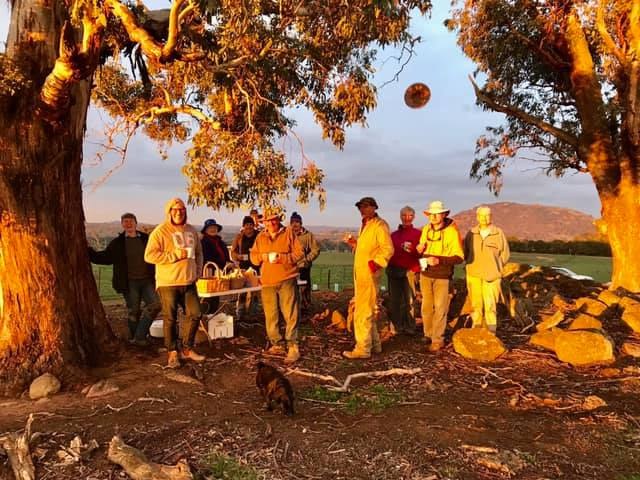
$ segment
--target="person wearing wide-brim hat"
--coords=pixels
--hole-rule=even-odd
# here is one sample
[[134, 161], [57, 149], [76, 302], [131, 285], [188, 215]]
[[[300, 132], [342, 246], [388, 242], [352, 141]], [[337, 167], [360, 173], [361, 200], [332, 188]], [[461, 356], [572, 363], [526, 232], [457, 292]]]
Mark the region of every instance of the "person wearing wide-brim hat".
[[297, 282], [298, 270], [298, 263], [304, 255], [301, 245], [291, 229], [282, 225], [283, 212], [276, 208], [265, 209], [264, 216], [265, 229], [258, 234], [253, 246], [250, 251], [250, 262], [261, 267], [261, 295], [264, 312], [267, 335], [271, 345], [267, 352], [272, 355], [285, 354], [282, 335], [279, 326], [279, 318], [281, 313], [285, 323], [285, 333], [284, 340], [287, 346], [285, 363], [290, 364], [296, 362], [300, 356], [297, 339], [297, 334], [299, 318], [299, 298]]
[[462, 262], [464, 257], [460, 235], [457, 227], [454, 221], [448, 217], [450, 211], [442, 201], [432, 201], [424, 212], [429, 218], [429, 223], [423, 228], [419, 243], [416, 249], [422, 256], [421, 263], [420, 287], [422, 295], [422, 315], [424, 336], [432, 342], [428, 350], [435, 352], [441, 349], [444, 344], [444, 335], [449, 304], [449, 285], [453, 275], [454, 265]]
[[382, 349], [376, 323], [375, 309], [377, 304], [377, 295], [383, 270], [387, 265], [394, 251], [389, 227], [386, 221], [379, 217], [376, 212], [378, 205], [374, 197], [364, 197], [354, 204], [359, 210], [362, 220], [361, 226], [357, 240], [350, 236], [346, 237], [345, 241], [354, 249], [354, 324], [355, 346], [352, 351], [344, 351], [343, 356], [350, 359], [370, 358], [372, 352], [380, 353]]

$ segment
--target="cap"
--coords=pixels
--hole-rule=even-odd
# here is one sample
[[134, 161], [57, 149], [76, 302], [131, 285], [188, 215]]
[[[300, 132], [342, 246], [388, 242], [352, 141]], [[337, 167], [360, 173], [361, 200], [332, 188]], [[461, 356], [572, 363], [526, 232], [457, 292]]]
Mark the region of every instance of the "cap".
[[377, 203], [375, 199], [372, 197], [363, 197], [354, 205], [359, 208], [359, 207], [367, 205], [373, 206], [375, 209], [379, 208]]

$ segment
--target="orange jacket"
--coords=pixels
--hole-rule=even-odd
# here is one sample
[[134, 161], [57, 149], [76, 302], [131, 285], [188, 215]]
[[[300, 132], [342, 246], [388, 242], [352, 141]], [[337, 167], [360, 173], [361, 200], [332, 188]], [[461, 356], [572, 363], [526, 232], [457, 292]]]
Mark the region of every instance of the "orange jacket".
[[[291, 229], [287, 227], [282, 226], [273, 236], [266, 229], [260, 232], [256, 238], [253, 246], [250, 250], [250, 259], [251, 263], [261, 267], [261, 282], [263, 286], [271, 286], [276, 285], [287, 279], [298, 276], [298, 269], [297, 264], [304, 256], [304, 252], [300, 243]], [[273, 252], [278, 254], [278, 260], [276, 264], [263, 259], [263, 255], [268, 254]]]

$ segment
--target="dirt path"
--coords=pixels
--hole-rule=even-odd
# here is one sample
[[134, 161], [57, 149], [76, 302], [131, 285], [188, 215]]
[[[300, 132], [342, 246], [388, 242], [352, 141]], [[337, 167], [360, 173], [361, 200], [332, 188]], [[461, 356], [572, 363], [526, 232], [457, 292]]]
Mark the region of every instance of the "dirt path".
[[[348, 334], [328, 331], [326, 322], [304, 324], [301, 329], [303, 357], [297, 368], [343, 379], [350, 373], [399, 367], [423, 369], [417, 376], [355, 381], [351, 393], [339, 395], [322, 387], [322, 381], [290, 373], [297, 399], [295, 416], [287, 419], [279, 411], [265, 412], [254, 383], [254, 365], [264, 341], [264, 330], [259, 322], [242, 324], [235, 340], [222, 340], [204, 349], [209, 358], [202, 367], [185, 365], [178, 372], [200, 384], [186, 384], [171, 380], [160, 366], [166, 362], [166, 354], [158, 351], [159, 343], [145, 350], [124, 350], [118, 361], [108, 367], [90, 372], [95, 379], [108, 378], [121, 387], [118, 392], [96, 399], [86, 399], [80, 392], [87, 384], [65, 384], [62, 393], [41, 402], [7, 399], [0, 401], [0, 432], [22, 429], [29, 413], [37, 414], [32, 430], [43, 433], [35, 453], [39, 479], [125, 479], [121, 469], [106, 460], [107, 444], [115, 433], [157, 462], [171, 464], [186, 457], [198, 478], [337, 479], [495, 479], [586, 478], [630, 480], [640, 478], [640, 368], [627, 358], [610, 367], [577, 371], [557, 361], [553, 356], [523, 345], [518, 331], [506, 328], [500, 334], [513, 349], [498, 361], [488, 365], [466, 361], [449, 349], [430, 355], [419, 338], [393, 337], [384, 342], [384, 353], [366, 361], [351, 362], [341, 359], [340, 352], [351, 345]], [[83, 462], [62, 466], [55, 453], [78, 435], [86, 442], [95, 438], [101, 447]], [[125, 323], [122, 307], [108, 307], [115, 329], [121, 331]], [[344, 306], [348, 297], [328, 294], [321, 307]], [[594, 409], [593, 398], [585, 403], [589, 396], [597, 396], [607, 404]], [[0, 478], [12, 478], [6, 464], [0, 464]], [[282, 368], [282, 358], [265, 359]], [[225, 470], [226, 477], [213, 475]]]

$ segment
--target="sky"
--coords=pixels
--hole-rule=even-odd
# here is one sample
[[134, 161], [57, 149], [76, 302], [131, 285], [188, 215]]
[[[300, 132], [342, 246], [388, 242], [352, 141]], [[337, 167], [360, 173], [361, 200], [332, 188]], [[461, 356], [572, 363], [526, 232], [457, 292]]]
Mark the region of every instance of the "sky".
[[[483, 111], [476, 105], [472, 87], [468, 79], [474, 68], [455, 43], [455, 35], [446, 30], [442, 22], [448, 15], [448, 2], [437, 1], [430, 18], [415, 17], [411, 32], [422, 37], [422, 43], [416, 47], [416, 55], [400, 74], [399, 79], [379, 89], [378, 108], [369, 115], [367, 128], [356, 127], [348, 130], [343, 152], [321, 138], [321, 132], [307, 112], [297, 110], [295, 132], [303, 142], [305, 154], [326, 172], [327, 207], [321, 212], [315, 199], [307, 206], [287, 203], [287, 215], [297, 209], [307, 225], [355, 226], [359, 224], [359, 215], [354, 203], [363, 196], [374, 196], [380, 206], [379, 214], [394, 226], [404, 205], [410, 205], [420, 212], [433, 200], [442, 200], [453, 213], [471, 208], [479, 204], [501, 201], [550, 205], [572, 208], [599, 217], [600, 203], [589, 175], [569, 174], [562, 179], [548, 178], [533, 164], [519, 160], [505, 171], [503, 187], [499, 198], [490, 193], [484, 180], [477, 182], [468, 177], [476, 140], [487, 126], [502, 123], [503, 115]], [[105, 179], [103, 175], [121, 162], [118, 156], [108, 156], [99, 163], [95, 157], [96, 146], [103, 138], [104, 122], [99, 111], [90, 109], [82, 175], [85, 215], [87, 222], [104, 222], [118, 220], [121, 212], [134, 211], [140, 222], [157, 223], [163, 220], [163, 206], [168, 199], [177, 196], [186, 200], [186, 179], [182, 174], [184, 145], [171, 148], [168, 160], [162, 160], [153, 142], [140, 135], [132, 141], [126, 161]], [[190, 224], [201, 225], [207, 217], [226, 225], [240, 224], [245, 211], [214, 211], [208, 208], [195, 208], [188, 211]], [[404, 90], [413, 82], [424, 82], [431, 89], [431, 101], [422, 109], [410, 109], [403, 102]], [[393, 78], [400, 65], [391, 58], [396, 52], [381, 52], [374, 83], [379, 86]], [[293, 140], [283, 144], [294, 167], [301, 163], [301, 153]], [[8, 8], [5, 4], [0, 9], [0, 38], [7, 38]], [[415, 224], [422, 225], [425, 219], [419, 212]]]

